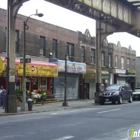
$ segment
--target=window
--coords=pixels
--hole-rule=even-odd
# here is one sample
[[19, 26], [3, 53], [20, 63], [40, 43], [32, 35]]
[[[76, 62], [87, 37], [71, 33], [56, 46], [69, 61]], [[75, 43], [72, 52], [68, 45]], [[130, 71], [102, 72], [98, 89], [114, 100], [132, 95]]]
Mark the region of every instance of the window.
[[102, 52], [102, 61], [101, 62], [102, 66], [105, 66], [105, 54], [106, 53]]
[[124, 69], [124, 57], [121, 57], [121, 69]]
[[133, 58], [132, 65], [132, 69], [135, 69], [135, 60]]
[[46, 56], [45, 55], [45, 46], [46, 42], [45, 37], [41, 36], [40, 37], [40, 50], [39, 51], [40, 55]]
[[17, 29], [15, 32], [15, 52], [18, 53], [19, 53], [19, 31]]
[[74, 57], [74, 44], [70, 43], [67, 43], [67, 53], [69, 56], [70, 58], [71, 56]]
[[112, 67], [112, 56], [113, 55], [109, 54], [109, 67]]
[[95, 64], [95, 49], [91, 49], [91, 63], [94, 64]]
[[131, 69], [130, 68], [130, 58], [127, 58], [127, 70]]
[[81, 49], [81, 62], [85, 62], [85, 47], [82, 46]]
[[118, 56], [116, 54], [115, 59], [115, 68], [119, 67], [118, 66]]
[[58, 44], [56, 39], [53, 39], [53, 44], [52, 53], [54, 58], [57, 58], [57, 46]]
[[7, 43], [7, 38], [8, 40], [7, 33], [7, 27], [5, 27], [5, 43], [4, 41], [5, 47], [5, 53], [7, 50], [7, 46], [8, 48]]

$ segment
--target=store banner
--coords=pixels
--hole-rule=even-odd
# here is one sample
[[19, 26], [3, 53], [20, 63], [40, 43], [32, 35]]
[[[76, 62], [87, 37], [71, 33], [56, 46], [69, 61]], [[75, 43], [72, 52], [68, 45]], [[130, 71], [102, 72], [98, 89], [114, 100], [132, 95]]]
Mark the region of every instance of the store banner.
[[[30, 63], [26, 63], [26, 76], [30, 76], [45, 77], [57, 77], [58, 75], [58, 66], [52, 63], [45, 63], [41, 61], [37, 61], [37, 62], [34, 61]], [[20, 61], [16, 59], [15, 62], [15, 69], [17, 72], [18, 76], [22, 76], [23, 74], [23, 63], [20, 63]], [[6, 62], [7, 64], [5, 57], [0, 57], [0, 74], [1, 74], [6, 71]]]
[[[26, 76], [31, 76], [46, 77], [57, 77], [58, 75], [58, 68], [56, 67], [42, 66], [33, 65], [29, 64], [26, 64]], [[19, 64], [21, 63], [17, 64], [16, 65], [16, 70], [18, 71], [18, 75], [21, 76], [23, 75], [23, 64]]]
[[[69, 73], [84, 74], [86, 73], [86, 64], [85, 63], [81, 63], [75, 62], [67, 61], [67, 72]], [[58, 60], [58, 71], [61, 72], [65, 72], [65, 61], [63, 60]]]

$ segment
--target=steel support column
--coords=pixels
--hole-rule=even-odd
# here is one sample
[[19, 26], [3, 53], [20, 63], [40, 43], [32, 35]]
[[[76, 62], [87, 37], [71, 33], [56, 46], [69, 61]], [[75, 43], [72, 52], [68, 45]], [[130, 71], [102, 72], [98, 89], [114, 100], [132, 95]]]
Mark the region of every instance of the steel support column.
[[101, 41], [102, 43], [101, 36], [101, 29], [102, 31], [101, 26], [101, 22], [96, 22], [96, 90], [95, 99], [95, 103], [99, 103], [99, 95], [100, 91], [101, 79]]
[[17, 107], [16, 100], [17, 98], [15, 92], [15, 76], [16, 72], [15, 67], [15, 26], [16, 16], [19, 9], [22, 5], [22, 3], [28, 1], [26, 0], [8, 0], [7, 3], [7, 13], [8, 11], [7, 18], [7, 40], [6, 38], [7, 44], [7, 62], [7, 74], [6, 78], [7, 90], [6, 88], [7, 94], [7, 98], [5, 112], [10, 113], [16, 113], [17, 111]]
[[101, 49], [104, 39], [109, 35], [116, 31], [116, 29], [106, 24], [99, 22], [101, 21], [96, 21], [96, 88], [95, 99], [95, 103], [99, 103], [99, 95], [101, 92], [102, 77], [101, 76], [101, 56], [102, 58], [101, 53]]

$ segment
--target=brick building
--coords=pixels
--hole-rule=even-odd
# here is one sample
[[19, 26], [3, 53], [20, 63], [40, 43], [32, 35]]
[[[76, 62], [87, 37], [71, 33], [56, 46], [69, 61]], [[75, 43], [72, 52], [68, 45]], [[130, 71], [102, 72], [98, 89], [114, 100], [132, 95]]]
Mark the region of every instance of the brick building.
[[[64, 93], [64, 86], [65, 78], [64, 80], [65, 74], [64, 75], [65, 70], [64, 68], [65, 66], [65, 55], [67, 54], [72, 58], [74, 58], [74, 63], [68, 60], [67, 86], [67, 98], [70, 100], [79, 99], [86, 99], [86, 98], [90, 99], [94, 98], [95, 89], [96, 85], [96, 61], [95, 56], [96, 54], [95, 37], [91, 37], [90, 31], [86, 30], [84, 34], [66, 29], [47, 23], [30, 18], [28, 22], [29, 29], [26, 32], [26, 46], [27, 50], [26, 51], [27, 57], [31, 57], [32, 60], [51, 62], [58, 64], [58, 77], [48, 77], [46, 82], [48, 90], [52, 90], [53, 94], [55, 94], [56, 98], [63, 101]], [[120, 43], [117, 45], [110, 43], [105, 39], [102, 45], [101, 59], [102, 63], [102, 73], [101, 77], [105, 87], [110, 84], [123, 82], [127, 82], [132, 83], [135, 75], [131, 74], [131, 70], [135, 70], [135, 66], [136, 52], [130, 48], [121, 47]], [[23, 56], [23, 22], [28, 18], [21, 15], [17, 15], [15, 36], [16, 48], [16, 57], [19, 58]], [[6, 11], [0, 8], [0, 55], [5, 57], [6, 45]], [[28, 89], [32, 90], [30, 83], [28, 83]], [[37, 82], [36, 88], [40, 88]], [[38, 78], [38, 82], [42, 81]], [[21, 84], [20, 86], [21, 90], [22, 88]], [[52, 56], [49, 54], [52, 53]]]
[[140, 88], [140, 56], [138, 57], [136, 57], [136, 87]]

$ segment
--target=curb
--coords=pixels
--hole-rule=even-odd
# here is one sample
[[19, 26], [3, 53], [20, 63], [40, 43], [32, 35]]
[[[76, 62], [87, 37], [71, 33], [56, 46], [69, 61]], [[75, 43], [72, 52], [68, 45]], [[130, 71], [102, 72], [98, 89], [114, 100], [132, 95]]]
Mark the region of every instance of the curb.
[[16, 113], [4, 113], [6, 112], [0, 113], [0, 116], [7, 116], [18, 115], [27, 114], [38, 113], [47, 112], [54, 111], [65, 110], [74, 109], [81, 108], [94, 107], [99, 105], [93, 105], [95, 104], [91, 105], [88, 105], [80, 106], [68, 107], [70, 106], [66, 107], [63, 107], [50, 109], [44, 110], [39, 110], [27, 111], [23, 112], [25, 111], [19, 111]]

